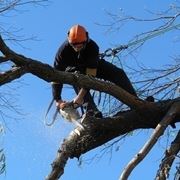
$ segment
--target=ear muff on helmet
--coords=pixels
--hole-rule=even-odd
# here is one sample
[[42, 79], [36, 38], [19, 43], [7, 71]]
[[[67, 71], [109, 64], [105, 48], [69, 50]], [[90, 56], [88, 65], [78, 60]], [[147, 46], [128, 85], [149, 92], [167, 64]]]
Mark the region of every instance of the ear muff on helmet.
[[88, 35], [88, 33], [84, 27], [79, 25], [75, 25], [71, 27], [71, 28], [68, 32], [68, 39], [69, 43], [76, 43], [87, 42], [89, 38]]
[[89, 35], [87, 31], [86, 33], [87, 41], [86, 42], [90, 41], [89, 40]]

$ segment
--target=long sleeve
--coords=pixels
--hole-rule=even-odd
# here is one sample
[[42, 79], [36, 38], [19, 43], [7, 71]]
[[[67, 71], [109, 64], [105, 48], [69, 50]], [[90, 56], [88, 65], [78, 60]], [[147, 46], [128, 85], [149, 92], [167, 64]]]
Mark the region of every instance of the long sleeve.
[[63, 85], [64, 84], [60, 84], [58, 83], [52, 82], [52, 93], [54, 100], [56, 100], [57, 101], [62, 99], [61, 96]]
[[[54, 82], [52, 82], [52, 95], [54, 99], [55, 100], [57, 101], [62, 99], [61, 95], [62, 91], [63, 85], [62, 83]], [[62, 47], [60, 47], [55, 57], [54, 64], [54, 68], [60, 71], [64, 71], [65, 69], [65, 65], [63, 63], [61, 55]]]

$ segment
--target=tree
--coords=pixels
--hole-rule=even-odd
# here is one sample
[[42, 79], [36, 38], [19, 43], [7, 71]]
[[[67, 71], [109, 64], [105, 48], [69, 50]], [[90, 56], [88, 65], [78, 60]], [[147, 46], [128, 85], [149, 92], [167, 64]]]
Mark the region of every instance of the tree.
[[[0, 50], [2, 54], [0, 58], [0, 63], [9, 62], [14, 65], [0, 74], [0, 84], [4, 85], [22, 77], [25, 73], [30, 73], [44, 81], [49, 82], [55, 81], [92, 89], [103, 92], [110, 95], [129, 107], [133, 110], [118, 108], [113, 115], [100, 119], [89, 117], [85, 117], [83, 124], [85, 126], [85, 130], [81, 129], [77, 127], [64, 141], [58, 151], [52, 166], [52, 171], [46, 179], [58, 179], [64, 172], [64, 168], [69, 158], [78, 158], [83, 154], [117, 137], [123, 136], [136, 129], [147, 129], [151, 128], [155, 129], [150, 140], [147, 143], [132, 161], [127, 166], [121, 176], [121, 179], [127, 179], [134, 167], [143, 160], [143, 159], [164, 132], [169, 124], [174, 127], [176, 123], [180, 121], [180, 101], [179, 97], [175, 97], [175, 93], [179, 85], [180, 80], [178, 76], [169, 81], [164, 81], [163, 78], [167, 79], [176, 73], [178, 74], [180, 68], [178, 63], [179, 58], [176, 59], [177, 63], [164, 70], [152, 70], [144, 69], [139, 70], [135, 69], [136, 72], [149, 74], [147, 72], [159, 73], [159, 75], [153, 74], [153, 77], [149, 77], [135, 83], [139, 84], [139, 94], [146, 96], [149, 94], [156, 96], [158, 101], [154, 102], [149, 102], [145, 101], [141, 98], [137, 98], [131, 95], [127, 92], [113, 84], [96, 79], [91, 77], [64, 72], [60, 72], [54, 69], [49, 65], [17, 53], [15, 52], [8, 46], [3, 38], [3, 32], [0, 38]], [[126, 46], [122, 46], [106, 51], [104, 55], [107, 56], [116, 55], [125, 48], [132, 52], [149, 39], [162, 33], [179, 28], [179, 24], [176, 24], [176, 20], [180, 14], [179, 12], [174, 16], [168, 16], [161, 15], [155, 19], [148, 20], [153, 21], [161, 20], [164, 24], [151, 31], [140, 35]], [[180, 151], [180, 141], [179, 132], [169, 148], [166, 152], [157, 174], [157, 179], [165, 179], [168, 175], [174, 159]], [[14, 1], [12, 7], [12, 3], [2, 8], [1, 12], [4, 12], [18, 5], [28, 3], [21, 1]], [[141, 21], [147, 21], [145, 20], [129, 17], [120, 20], [120, 22], [126, 21], [131, 19]], [[42, 1], [35, 1], [35, 3], [44, 2]], [[160, 79], [161, 84], [157, 83]], [[149, 114], [153, 115], [150, 117], [147, 115]], [[110, 27], [113, 27], [111, 23]]]

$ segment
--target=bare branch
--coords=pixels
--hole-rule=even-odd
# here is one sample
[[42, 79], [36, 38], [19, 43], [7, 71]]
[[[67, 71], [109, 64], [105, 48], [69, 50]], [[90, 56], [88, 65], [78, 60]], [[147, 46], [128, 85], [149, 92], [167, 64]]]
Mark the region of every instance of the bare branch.
[[[101, 119], [93, 119], [90, 117], [86, 117], [83, 122], [86, 128], [86, 131], [76, 128], [64, 141], [61, 147], [59, 148], [56, 159], [52, 165], [52, 170], [50, 174], [47, 178], [49, 180], [53, 180], [59, 178], [64, 172], [64, 168], [69, 158], [77, 157], [107, 142], [116, 137], [120, 136], [137, 129], [156, 128], [151, 139], [140, 152], [136, 160], [130, 164], [127, 170], [129, 174], [136, 165], [135, 164], [140, 162], [150, 150], [164, 131], [167, 126], [171, 121], [179, 123], [180, 109], [176, 107], [180, 105], [179, 99], [160, 102], [154, 103], [146, 102], [131, 95], [116, 85], [87, 76], [76, 74], [57, 71], [47, 64], [44, 64], [39, 61], [26, 57], [13, 51], [8, 47], [0, 36], [0, 50], [4, 56], [0, 57], [0, 63], [10, 61], [16, 64], [17, 66], [4, 73], [0, 73], [0, 85], [3, 85], [23, 76], [26, 73], [30, 73], [47, 82], [56, 82], [65, 83], [104, 92], [111, 95], [134, 110], [129, 111], [119, 112], [111, 118], [109, 117]], [[117, 20], [115, 16], [112, 15], [114, 22], [115, 23], [110, 25], [113, 26], [120, 22], [122, 24], [127, 21], [132, 20], [138, 22], [158, 22], [159, 26], [148, 32], [142, 33], [134, 38], [126, 47], [130, 48], [130, 52], [132, 52], [141, 46], [145, 42], [148, 40], [173, 29], [179, 30], [180, 25], [175, 22], [180, 16], [179, 9], [176, 13], [170, 14], [174, 8], [168, 8], [167, 15], [162, 13], [151, 19], [142, 19], [129, 16], [122, 17]], [[139, 89], [145, 92], [150, 91], [156, 94], [162, 93], [164, 97], [169, 96], [174, 93], [176, 88], [179, 86], [180, 80], [179, 76], [169, 80], [169, 75], [180, 72], [179, 65], [172, 69], [167, 69], [167, 71], [161, 71], [162, 74], [157, 77], [144, 80], [139, 83], [144, 86]], [[40, 5], [44, 2], [48, 2], [48, 0], [37, 0], [33, 1], [23, 0], [14, 0], [10, 1], [2, 1], [5, 2], [10, 2], [4, 6], [0, 7], [0, 13], [3, 14], [11, 10], [18, 11], [22, 5], [34, 4]], [[122, 49], [115, 47], [109, 55], [116, 56]], [[167, 78], [168, 80], [161, 83], [156, 86], [156, 83], [160, 80], [161, 82], [163, 78]], [[8, 35], [6, 30], [5, 32], [1, 27], [3, 35]], [[17, 41], [17, 39], [9, 36], [8, 39]], [[112, 106], [112, 101], [107, 102]], [[178, 111], [178, 118], [175, 116]], [[75, 131], [80, 131], [80, 136], [79, 134]], [[107, 52], [105, 56], [109, 56]], [[169, 109], [172, 104], [171, 110]], [[107, 101], [108, 98], [103, 101]]]
[[180, 150], [180, 131], [179, 131], [176, 137], [172, 143], [171, 144], [170, 148], [166, 150], [165, 155], [165, 157], [163, 158], [159, 167], [160, 169], [159, 168], [158, 172], [156, 176], [156, 180], [166, 180], [169, 176], [169, 172], [173, 163], [174, 160], [176, 156]]
[[23, 67], [14, 67], [10, 70], [2, 73], [0, 73], [0, 84], [2, 85], [10, 82], [14, 80], [19, 78], [26, 73], [26, 69]]
[[177, 90], [180, 84], [180, 79], [178, 75], [180, 71], [180, 66], [177, 58], [177, 64], [176, 62], [172, 65], [166, 66], [165, 68], [159, 69], [150, 69], [142, 67], [141, 66], [139, 70], [131, 70], [133, 71], [132, 74], [133, 74], [135, 79], [137, 79], [138, 80], [133, 83], [138, 87], [137, 91], [139, 95], [151, 94], [151, 95], [159, 98], [160, 99], [164, 99], [173, 98], [177, 97]]
[[108, 32], [111, 31], [118, 31], [123, 25], [128, 23], [129, 22], [133, 21], [138, 22], [144, 22], [142, 23], [149, 22], [157, 22], [161, 23], [162, 21], [162, 25], [161, 25], [157, 28], [154, 30], [149, 32], [149, 33], [157, 30], [164, 29], [170, 26], [180, 15], [178, 6], [173, 5], [175, 6], [170, 5], [172, 6], [167, 10], [164, 12], [159, 13], [155, 13], [148, 11], [146, 11], [150, 13], [150, 14], [155, 16], [155, 18], [141, 18], [135, 17], [131, 15], [127, 15], [121, 7], [119, 13], [115, 14], [107, 11], [105, 11], [108, 16], [109, 18], [110, 16], [111, 22], [108, 24], [102, 24], [104, 25], [97, 23], [97, 24], [102, 26], [109, 27]]
[[10, 59], [9, 58], [1, 56], [0, 57], [0, 63], [6, 62]]
[[3, 13], [10, 10], [15, 10], [15, 8], [19, 6], [23, 6], [29, 4], [33, 4], [42, 5], [42, 3], [47, 2], [49, 1], [47, 0], [34, 0], [30, 1], [18, 0], [13, 0], [15, 1], [7, 2], [6, 1], [1, 3], [0, 12], [1, 13]]
[[[101, 119], [97, 119], [92, 117], [86, 117], [83, 121], [83, 125], [85, 128], [85, 130], [77, 128], [69, 134], [69, 136], [64, 141], [58, 151], [55, 159], [52, 165], [52, 170], [46, 180], [51, 180], [58, 179], [64, 173], [64, 169], [67, 162], [69, 158], [79, 157], [83, 154], [109, 141], [118, 136], [126, 134], [131, 131], [137, 129], [150, 128], [155, 128], [160, 121], [160, 120], [164, 115], [167, 110], [164, 105], [160, 104], [158, 111], [154, 110], [142, 114], [151, 114], [151, 117], [147, 116], [143, 116], [139, 115], [136, 111], [132, 111], [120, 112], [118, 116], [111, 117]], [[180, 112], [178, 112], [178, 116], [180, 116]], [[167, 105], [168, 102], [164, 103]], [[178, 101], [179, 106], [180, 101]], [[168, 107], [171, 105], [169, 103]], [[77, 130], [80, 134], [79, 136]]]
[[166, 115], [162, 120], [157, 126], [154, 131], [150, 139], [149, 140], [140, 151], [128, 164], [125, 168], [121, 175], [119, 179], [122, 180], [127, 180], [129, 176], [132, 171], [144, 158], [149, 152], [157, 141], [161, 135], [163, 135], [164, 132], [166, 128], [176, 116], [178, 112], [179, 114], [180, 112], [180, 102], [177, 102], [172, 105], [170, 109], [167, 113]]
[[109, 82], [105, 82], [95, 78], [86, 75], [63, 72], [58, 71], [46, 64], [44, 64], [36, 60], [30, 59], [18, 54], [14, 52], [5, 44], [3, 40], [0, 35], [0, 51], [7, 57], [17, 65], [22, 67], [26, 67], [26, 72], [29, 72], [38, 77], [48, 82], [60, 82], [79, 86], [77, 87], [82, 87], [90, 89], [92, 89], [104, 92], [109, 94], [115, 97], [130, 107], [137, 109], [148, 108], [151, 106], [151, 102], [146, 102], [132, 95], [120, 87], [114, 84]]

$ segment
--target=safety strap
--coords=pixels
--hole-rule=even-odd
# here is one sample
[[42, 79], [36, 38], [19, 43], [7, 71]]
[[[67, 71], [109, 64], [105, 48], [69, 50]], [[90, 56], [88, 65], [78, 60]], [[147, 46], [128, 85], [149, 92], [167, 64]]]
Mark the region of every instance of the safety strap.
[[46, 118], [53, 104], [54, 100], [53, 98], [50, 103], [46, 112], [45, 117]]
[[109, 48], [102, 53], [99, 54], [100, 58], [109, 57], [113, 57], [117, 56], [117, 54], [123, 50], [124, 50], [132, 46], [134, 46], [138, 44], [142, 44], [146, 41], [166, 32], [176, 29], [178, 29], [180, 26], [180, 24], [175, 24], [177, 25], [173, 25], [166, 28], [160, 28], [153, 31], [151, 31], [147, 33], [145, 33], [139, 36], [139, 37], [143, 37], [141, 38], [140, 38], [131, 42], [130, 42], [126, 45], [120, 45], [119, 47], [115, 48]]
[[54, 114], [51, 122], [49, 123], [47, 122], [47, 118], [45, 118], [45, 125], [50, 126], [52, 126], [54, 123], [56, 121], [59, 110], [59, 108], [56, 108], [56, 110]]
[[47, 117], [47, 116], [53, 104], [54, 100], [54, 98], [53, 98], [50, 103], [47, 109], [44, 120], [45, 125], [50, 126], [52, 126], [57, 118], [58, 112], [59, 112], [59, 108], [56, 108], [56, 110], [54, 114], [51, 122], [49, 123], [48, 124]]

